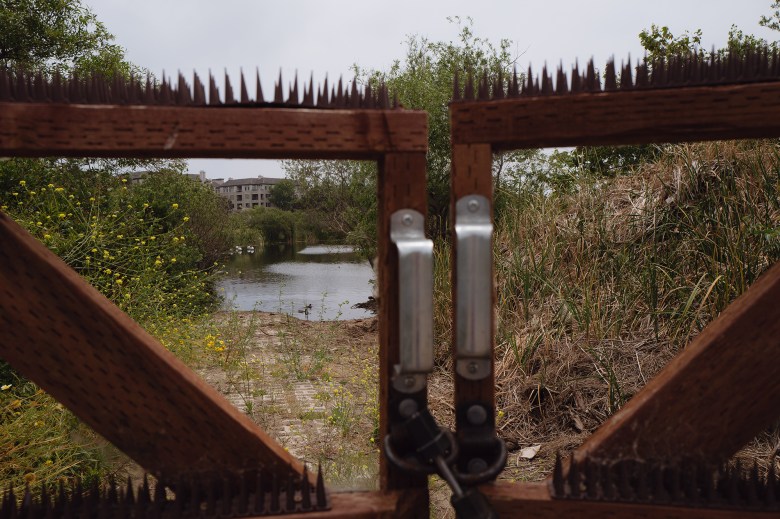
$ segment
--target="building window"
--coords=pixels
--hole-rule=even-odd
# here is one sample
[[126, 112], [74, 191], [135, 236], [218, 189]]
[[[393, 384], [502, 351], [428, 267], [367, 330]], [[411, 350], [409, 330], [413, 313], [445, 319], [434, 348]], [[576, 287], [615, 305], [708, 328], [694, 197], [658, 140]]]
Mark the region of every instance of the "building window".
[[236, 198], [237, 201], [242, 201], [242, 195], [237, 195]]
[[256, 203], [253, 203], [252, 206], [253, 208], [258, 206], [260, 204]]
[[259, 195], [255, 194], [250, 195], [252, 196], [251, 200], [258, 200], [258, 196]]

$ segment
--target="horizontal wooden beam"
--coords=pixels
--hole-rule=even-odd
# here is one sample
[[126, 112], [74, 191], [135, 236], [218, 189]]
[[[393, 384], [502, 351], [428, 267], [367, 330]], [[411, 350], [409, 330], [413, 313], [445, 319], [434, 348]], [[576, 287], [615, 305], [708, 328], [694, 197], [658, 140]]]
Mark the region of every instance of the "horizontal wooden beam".
[[591, 146], [775, 137], [780, 136], [780, 82], [736, 85], [639, 90], [620, 92], [570, 94], [476, 102], [452, 102], [450, 107], [452, 144], [490, 143], [494, 150], [566, 146]]
[[283, 516], [287, 519], [404, 519], [415, 516], [418, 508], [427, 511], [427, 489], [379, 492], [354, 492], [334, 493], [330, 495], [331, 505], [331, 510], [319, 512], [308, 512]]
[[575, 460], [581, 461], [586, 457], [597, 459], [676, 459], [693, 458], [712, 463], [726, 459], [780, 417], [780, 374], [777, 363], [780, 356], [780, 262], [766, 272], [741, 296], [728, 307], [626, 405], [599, 428], [575, 453]]
[[486, 485], [479, 488], [488, 498], [501, 519], [557, 519], [561, 518], [584, 519], [599, 519], [603, 518], [618, 519], [766, 519], [777, 517], [777, 512], [760, 512], [740, 510], [718, 510], [705, 508], [703, 502], [701, 508], [680, 507], [640, 503], [633, 504], [596, 501], [552, 499], [546, 483], [528, 483], [524, 484], [502, 483]]
[[427, 116], [425, 112], [398, 110], [319, 110], [309, 109], [93, 105], [70, 105], [46, 103], [0, 103], [0, 156], [40, 157], [45, 156], [62, 156], [195, 158], [377, 159], [386, 152], [425, 152], [427, 148]]
[[282, 475], [303, 473], [302, 465], [256, 425], [44, 246], [0, 211], [0, 357], [64, 404], [82, 420], [149, 471], [167, 477], [199, 470], [255, 468], [260, 464]]

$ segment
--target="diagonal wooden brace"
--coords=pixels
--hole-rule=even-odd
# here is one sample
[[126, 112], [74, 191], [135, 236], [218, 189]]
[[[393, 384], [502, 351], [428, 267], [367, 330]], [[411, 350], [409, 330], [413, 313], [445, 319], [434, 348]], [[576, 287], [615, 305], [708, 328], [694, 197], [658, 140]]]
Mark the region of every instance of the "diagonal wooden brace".
[[238, 410], [43, 245], [4, 214], [0, 213], [0, 357], [63, 403], [82, 420], [149, 471], [167, 477], [190, 471], [255, 468], [260, 464], [284, 477], [289, 473], [302, 474], [303, 466], [247, 417]]
[[780, 262], [766, 272], [740, 297], [727, 308], [708, 326], [643, 389], [617, 413], [601, 426], [575, 453], [575, 461], [579, 462], [587, 456], [596, 459], [675, 459], [690, 458], [714, 463], [726, 459], [780, 417], [780, 371], [777, 366], [780, 355]]

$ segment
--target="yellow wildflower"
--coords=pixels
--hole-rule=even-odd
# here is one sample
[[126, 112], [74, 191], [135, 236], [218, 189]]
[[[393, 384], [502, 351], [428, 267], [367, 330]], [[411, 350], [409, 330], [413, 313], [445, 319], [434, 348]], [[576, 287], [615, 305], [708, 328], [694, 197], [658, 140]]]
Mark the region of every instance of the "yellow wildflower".
[[26, 181], [24, 180], [20, 180], [19, 183], [19, 185], [24, 186], [26, 186]]
[[0, 385], [0, 390], [5, 391], [11, 388], [12, 386], [12, 384], [6, 384], [1, 386]]
[[172, 206], [173, 209], [178, 209], [179, 205], [178, 203], [173, 203]]

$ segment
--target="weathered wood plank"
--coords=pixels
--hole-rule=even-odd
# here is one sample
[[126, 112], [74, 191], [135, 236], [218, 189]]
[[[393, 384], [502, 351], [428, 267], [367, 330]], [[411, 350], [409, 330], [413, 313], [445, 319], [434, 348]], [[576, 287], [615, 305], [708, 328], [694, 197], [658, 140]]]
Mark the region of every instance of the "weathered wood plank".
[[[380, 290], [379, 311], [380, 356], [379, 360], [380, 380], [380, 436], [382, 440], [389, 433], [394, 413], [390, 408], [397, 404], [399, 396], [392, 388], [391, 381], [394, 366], [400, 362], [399, 341], [399, 331], [398, 254], [390, 239], [390, 216], [399, 209], [413, 209], [424, 215], [427, 213], [426, 160], [424, 152], [404, 154], [388, 154], [379, 162], [378, 195], [379, 212], [378, 227], [378, 281]], [[414, 487], [427, 488], [427, 477], [402, 472], [392, 466], [383, 455], [380, 461], [380, 488], [387, 490]], [[427, 494], [426, 500], [412, 516], [428, 517]]]
[[780, 262], [765, 273], [741, 296], [731, 304], [630, 401], [617, 413], [603, 424], [574, 454], [578, 462], [587, 456], [597, 459], [665, 459], [694, 458], [713, 463], [727, 458], [780, 417], [780, 372], [777, 367], [780, 356]]
[[423, 112], [396, 110], [330, 110], [263, 108], [231, 108], [95, 105], [69, 105], [25, 103], [0, 103], [0, 156], [40, 157], [45, 156], [153, 157], [158, 158], [300, 158], [379, 159], [382, 154], [390, 152], [425, 152], [427, 148], [427, 115]]
[[643, 504], [633, 504], [606, 502], [551, 499], [546, 483], [497, 483], [490, 485], [483, 485], [480, 489], [488, 498], [494, 507], [499, 517], [503, 519], [556, 519], [560, 518], [587, 519], [605, 518], [616, 519], [735, 519], [745, 518], [766, 519], [777, 517], [777, 512], [752, 512], [741, 510], [715, 510], [704, 508], [679, 507]]
[[0, 212], [0, 357], [62, 402], [82, 420], [149, 471], [168, 477], [196, 470], [251, 468], [263, 464], [270, 469], [275, 465], [280, 474], [302, 473], [303, 466], [256, 425], [57, 257], [7, 216]]
[[476, 102], [455, 102], [450, 105], [451, 119], [451, 136], [453, 144], [490, 143], [494, 150], [563, 146], [588, 146], [775, 137], [780, 135], [780, 82], [734, 85], [643, 90], [590, 94], [577, 94]]

